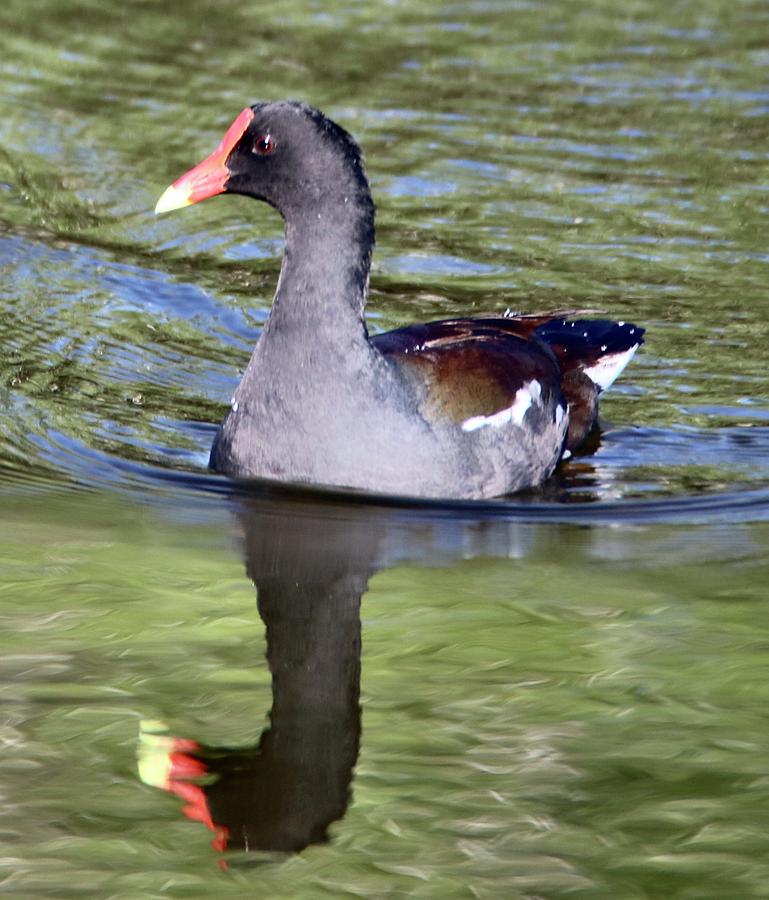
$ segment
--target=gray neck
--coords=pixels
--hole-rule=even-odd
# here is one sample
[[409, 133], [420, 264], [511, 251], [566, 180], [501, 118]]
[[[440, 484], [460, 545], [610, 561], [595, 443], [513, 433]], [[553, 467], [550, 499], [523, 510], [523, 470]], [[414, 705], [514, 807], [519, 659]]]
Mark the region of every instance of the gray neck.
[[373, 349], [369, 343], [363, 315], [367, 295], [371, 253], [374, 241], [374, 207], [369, 195], [352, 195], [334, 204], [326, 202], [323, 208], [285, 213], [285, 249], [279, 280], [269, 317], [233, 398], [243, 410], [275, 410], [318, 405], [318, 397], [338, 391], [338, 386], [360, 380], [357, 373], [370, 371]]
[[336, 347], [340, 353], [352, 343], [367, 339], [363, 313], [367, 297], [371, 254], [374, 242], [374, 208], [370, 198], [344, 194], [339, 198], [286, 214], [284, 255], [275, 296], [262, 339], [263, 345], [276, 341], [282, 353], [293, 347], [299, 351], [308, 342], [330, 344], [329, 349]]

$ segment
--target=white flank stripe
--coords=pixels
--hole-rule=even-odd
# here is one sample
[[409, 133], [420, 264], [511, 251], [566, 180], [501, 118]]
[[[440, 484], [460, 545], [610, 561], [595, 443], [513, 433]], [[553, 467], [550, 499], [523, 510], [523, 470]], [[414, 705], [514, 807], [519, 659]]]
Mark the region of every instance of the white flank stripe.
[[615, 381], [630, 361], [640, 345], [636, 344], [625, 351], [602, 357], [595, 365], [583, 369], [584, 373], [602, 390], [606, 390]]
[[516, 393], [514, 401], [511, 406], [489, 416], [473, 416], [464, 421], [461, 426], [463, 431], [468, 432], [474, 431], [486, 426], [500, 427], [510, 422], [520, 426], [523, 422], [524, 415], [534, 401], [538, 401], [541, 395], [541, 386], [538, 381], [534, 380], [527, 385], [519, 389]]

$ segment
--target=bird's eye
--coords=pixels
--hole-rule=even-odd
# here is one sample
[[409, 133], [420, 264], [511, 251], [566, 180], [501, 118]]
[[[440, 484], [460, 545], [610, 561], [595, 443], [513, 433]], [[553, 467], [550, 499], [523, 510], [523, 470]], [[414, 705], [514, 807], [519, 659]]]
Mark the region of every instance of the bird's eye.
[[270, 134], [261, 134], [255, 140], [253, 146], [253, 152], [258, 155], [265, 156], [272, 154], [274, 152], [276, 145], [274, 140]]

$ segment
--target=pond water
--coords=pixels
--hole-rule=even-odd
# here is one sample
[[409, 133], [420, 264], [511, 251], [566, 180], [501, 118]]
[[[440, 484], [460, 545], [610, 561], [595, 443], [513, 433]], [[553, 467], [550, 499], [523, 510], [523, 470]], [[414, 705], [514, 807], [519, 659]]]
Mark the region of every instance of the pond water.
[[[769, 397], [766, 217], [769, 198], [769, 7], [760, 2], [416, 2], [189, 2], [176, 13], [160, 3], [6, 0], [0, 11], [0, 690], [3, 699], [0, 840], [4, 891], [23, 897], [276, 897], [765, 898], [769, 879], [769, 616], [763, 608], [769, 583]], [[212, 149], [246, 103], [283, 97], [311, 101], [352, 131], [363, 145], [378, 207], [378, 237], [368, 315], [371, 331], [442, 316], [569, 306], [593, 308], [646, 327], [647, 343], [604, 401], [601, 437], [538, 491], [491, 503], [419, 504], [261, 484], [244, 491], [205, 470], [210, 441], [269, 308], [283, 245], [277, 214], [244, 198], [221, 199], [157, 220], [150, 211], [163, 188]]]

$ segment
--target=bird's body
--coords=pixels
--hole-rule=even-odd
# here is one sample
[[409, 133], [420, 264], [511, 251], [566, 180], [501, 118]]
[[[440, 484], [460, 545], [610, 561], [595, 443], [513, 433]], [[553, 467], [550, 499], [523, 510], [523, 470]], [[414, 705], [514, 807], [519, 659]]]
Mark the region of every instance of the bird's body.
[[261, 477], [411, 496], [480, 498], [500, 495], [539, 484], [551, 474], [566, 448], [578, 446], [595, 423], [598, 395], [624, 367], [642, 341], [643, 330], [628, 323], [569, 319], [562, 313], [456, 319], [411, 326], [369, 338], [363, 316], [374, 237], [374, 209], [358, 146], [346, 132], [311, 107], [292, 103], [268, 103], [244, 109], [213, 155], [175, 183], [158, 203], [159, 212], [225, 192], [242, 193], [267, 201], [281, 212], [286, 222], [286, 244], [281, 272], [271, 312], [212, 448], [211, 467], [234, 478]]

